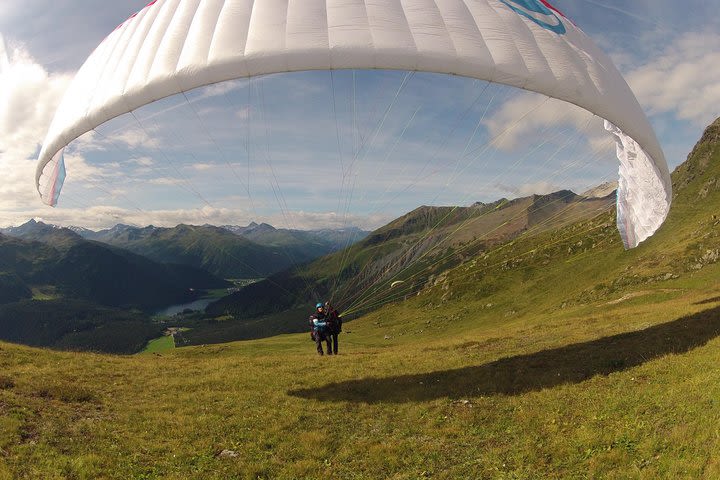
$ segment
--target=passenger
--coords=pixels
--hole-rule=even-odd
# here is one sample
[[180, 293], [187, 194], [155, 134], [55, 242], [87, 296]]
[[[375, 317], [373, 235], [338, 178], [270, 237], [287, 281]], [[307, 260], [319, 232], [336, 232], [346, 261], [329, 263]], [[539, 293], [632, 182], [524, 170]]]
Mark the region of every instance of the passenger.
[[332, 355], [332, 351], [331, 347], [330, 338], [328, 334], [328, 330], [327, 317], [322, 303], [316, 303], [316, 312], [310, 316], [309, 322], [312, 329], [312, 335], [315, 341], [317, 348], [318, 355], [324, 355], [322, 344], [324, 340], [327, 344], [327, 351], [328, 355]]
[[327, 344], [332, 345], [332, 351], [336, 356], [338, 353], [338, 336], [342, 329], [342, 318], [334, 307], [329, 302], [325, 302], [325, 310], [328, 327], [329, 340]]

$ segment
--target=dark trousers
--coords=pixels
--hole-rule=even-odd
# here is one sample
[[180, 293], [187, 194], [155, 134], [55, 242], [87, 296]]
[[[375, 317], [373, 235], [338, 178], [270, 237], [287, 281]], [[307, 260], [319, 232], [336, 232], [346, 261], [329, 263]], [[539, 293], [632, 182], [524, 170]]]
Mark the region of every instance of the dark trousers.
[[335, 354], [339, 353], [338, 352], [338, 334], [336, 333], [331, 333], [333, 334], [329, 334], [328, 343], [328, 348], [329, 350], [332, 343], [332, 352]]
[[324, 353], [323, 351], [322, 342], [325, 341], [327, 345], [327, 350], [328, 354], [332, 354], [330, 337], [323, 333], [315, 332], [315, 340], [317, 348], [318, 353], [322, 355]]

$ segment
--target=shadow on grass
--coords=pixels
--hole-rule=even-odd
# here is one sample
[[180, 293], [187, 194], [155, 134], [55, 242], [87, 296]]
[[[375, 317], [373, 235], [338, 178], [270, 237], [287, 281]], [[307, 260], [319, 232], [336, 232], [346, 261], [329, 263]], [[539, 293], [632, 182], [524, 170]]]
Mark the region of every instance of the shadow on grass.
[[702, 305], [714, 303], [719, 303], [720, 301], [720, 296], [716, 297], [715, 297], [704, 300], [697, 302], [694, 303], [694, 305]]
[[317, 388], [292, 390], [287, 393], [292, 396], [323, 401], [345, 401], [361, 403], [426, 401], [445, 397], [456, 399], [470, 396], [503, 394], [515, 395], [570, 383], [579, 383], [591, 377], [626, 370], [667, 354], [683, 353], [700, 346], [720, 335], [720, 306], [699, 313], [645, 329], [543, 351], [501, 359], [487, 364], [421, 374], [403, 375], [380, 378], [368, 378], [328, 384]]

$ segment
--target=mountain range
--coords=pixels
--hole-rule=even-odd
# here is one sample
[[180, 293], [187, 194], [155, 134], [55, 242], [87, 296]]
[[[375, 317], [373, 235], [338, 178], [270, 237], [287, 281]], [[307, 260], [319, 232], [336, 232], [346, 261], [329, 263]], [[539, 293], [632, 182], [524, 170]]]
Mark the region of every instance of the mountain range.
[[340, 249], [365, 237], [369, 233], [356, 228], [308, 231], [277, 229], [267, 224], [252, 223], [245, 227], [233, 226], [218, 227], [210, 225], [197, 226], [181, 225], [171, 228], [165, 228], [152, 226], [140, 227], [119, 224], [112, 228], [98, 231], [77, 227], [62, 228], [58, 227], [38, 228], [38, 222], [32, 220], [23, 225], [0, 230], [4, 234], [30, 240], [41, 240], [48, 234], [57, 242], [62, 238], [73, 240], [78, 236], [124, 249], [158, 262], [179, 264], [200, 268], [223, 278], [263, 278], [291, 267], [297, 266]]
[[199, 227], [182, 225], [172, 228], [118, 226], [98, 232], [76, 227], [65, 228], [31, 220], [22, 225], [1, 230], [0, 237], [0, 338], [32, 345], [99, 350], [108, 352], [131, 353], [143, 347], [145, 341], [158, 334], [158, 325], [150, 320], [149, 313], [172, 304], [182, 304], [195, 300], [207, 290], [225, 288], [233, 285], [220, 277], [233, 278], [263, 277], [274, 271], [311, 259], [337, 248], [341, 241], [351, 241], [352, 236], [361, 237], [366, 233], [356, 229], [324, 235], [320, 232], [298, 232], [277, 230], [266, 224], [252, 224], [233, 233], [229, 229], [206, 225]]
[[[321, 251], [325, 254], [340, 250], [366, 237], [370, 232], [352, 226], [348, 227], [333, 229], [328, 228], [324, 229], [306, 230], [280, 229], [266, 223], [251, 222], [248, 226], [243, 226], [224, 225], [223, 228], [252, 241], [266, 245], [279, 246], [290, 246], [314, 245], [317, 252]], [[311, 250], [312, 255], [317, 254]]]
[[533, 195], [512, 200], [502, 199], [488, 204], [477, 203], [469, 207], [445, 207], [421, 206], [373, 232], [364, 239], [345, 250], [321, 258], [301, 268], [284, 271], [247, 287], [208, 306], [207, 313], [213, 315], [229, 314], [245, 319], [292, 309], [324, 299], [332, 300], [339, 308], [346, 308], [366, 295], [374, 295], [376, 286], [409, 278], [414, 279], [403, 287], [406, 292], [414, 291], [413, 285], [422, 285], [430, 277], [438, 274], [494, 246], [508, 242], [522, 235], [534, 235], [596, 216], [613, 208], [615, 201], [614, 190], [601, 197], [578, 195], [568, 189], [545, 195]]
[[197, 299], [203, 290], [228, 287], [230, 283], [201, 269], [189, 266], [158, 263], [144, 257], [113, 246], [86, 240], [73, 231], [32, 221], [12, 231], [16, 237], [0, 234], [0, 339], [32, 345], [75, 350], [89, 350], [119, 353], [133, 353], [143, 348], [146, 342], [160, 334], [160, 325], [151, 321], [150, 312], [171, 304], [185, 303]]
[[15, 237], [0, 233], [0, 272], [4, 272], [0, 278], [4, 284], [12, 285], [15, 294], [11, 300], [34, 297], [58, 297], [73, 298], [107, 306], [151, 310], [167, 305], [191, 300], [197, 295], [196, 290], [219, 288], [229, 285], [226, 281], [200, 269], [191, 266], [159, 263], [116, 247], [84, 239], [71, 230], [47, 225], [41, 222], [31, 221], [11, 231]]

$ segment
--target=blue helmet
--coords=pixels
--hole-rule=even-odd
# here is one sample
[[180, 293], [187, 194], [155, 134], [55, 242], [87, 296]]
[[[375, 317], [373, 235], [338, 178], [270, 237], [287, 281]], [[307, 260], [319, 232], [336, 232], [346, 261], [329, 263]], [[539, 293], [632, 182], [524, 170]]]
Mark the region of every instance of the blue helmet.
[[316, 309], [319, 308], [323, 308], [323, 304], [321, 303], [317, 303], [316, 305]]

